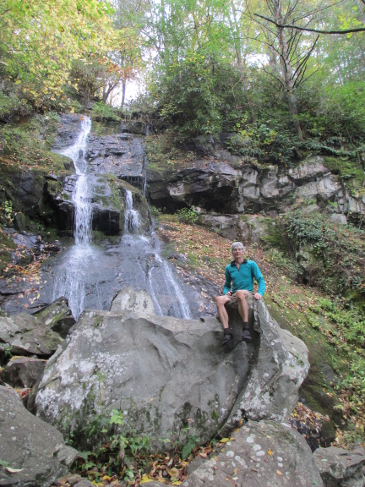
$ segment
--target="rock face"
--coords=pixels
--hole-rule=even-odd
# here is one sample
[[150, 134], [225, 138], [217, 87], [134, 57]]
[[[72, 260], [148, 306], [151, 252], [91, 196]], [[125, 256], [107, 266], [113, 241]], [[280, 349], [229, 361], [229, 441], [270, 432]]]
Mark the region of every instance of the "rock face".
[[68, 331], [75, 322], [68, 307], [66, 298], [60, 298], [35, 316], [24, 313], [18, 313], [8, 317], [0, 317], [0, 355], [10, 351], [12, 354], [25, 355], [51, 356], [62, 342]]
[[312, 200], [319, 208], [325, 208], [331, 203], [330, 211], [340, 214], [352, 213], [353, 217], [365, 211], [365, 197], [353, 198], [353, 192], [347, 190], [339, 178], [326, 166], [325, 159], [320, 156], [309, 156], [296, 167], [288, 169], [276, 166], [262, 166], [255, 161], [247, 162], [242, 158], [233, 157], [230, 153], [224, 150], [217, 150], [209, 157], [192, 161], [189, 167], [176, 171], [165, 169], [161, 172], [147, 168], [148, 194], [149, 198], [154, 205], [173, 209], [186, 205], [196, 205], [208, 211], [212, 211], [222, 214], [271, 212], [275, 214], [284, 212], [291, 207], [296, 199]]
[[313, 454], [315, 462], [323, 480], [325, 487], [363, 487], [365, 484], [365, 478], [362, 472], [362, 469], [365, 464], [365, 452], [363, 448], [356, 449], [352, 451], [344, 450], [340, 448], [330, 447], [317, 449]]
[[[236, 337], [229, 349], [222, 348], [222, 326], [216, 318], [208, 318], [203, 321], [185, 320], [153, 315], [145, 296], [139, 299], [125, 297], [128, 290], [116, 299], [112, 312], [85, 311], [64, 344], [49, 361], [36, 396], [37, 414], [63, 430], [67, 427], [77, 433], [93, 414], [109, 416], [112, 408], [124, 411], [123, 433], [148, 434], [152, 439], [171, 437], [182, 445], [185, 440], [182, 428], [190, 424], [189, 433], [198, 437], [200, 442], [204, 442], [219, 432], [227, 422], [226, 429], [232, 429], [243, 409], [253, 417], [284, 419], [289, 415], [301, 383], [308, 369], [307, 350], [300, 340], [283, 333], [274, 321], [270, 320], [264, 303], [250, 301], [250, 321], [256, 332], [254, 342], [249, 346], [241, 340], [241, 321], [231, 321]], [[133, 310], [121, 309], [123, 300]], [[138, 300], [142, 305], [142, 312], [135, 306]], [[260, 399], [263, 394], [262, 406]]]
[[[130, 190], [133, 194], [133, 207], [140, 212], [141, 230], [147, 230], [150, 224], [150, 220], [144, 195], [145, 173], [146, 160], [142, 138], [131, 134], [121, 133], [113, 135], [98, 136], [92, 133], [88, 137], [85, 159], [88, 163], [87, 178], [92, 207], [92, 229], [108, 235], [116, 235], [124, 232], [124, 222], [126, 206], [126, 191]], [[74, 205], [72, 199], [72, 194], [76, 186], [77, 176], [73, 175], [66, 178], [61, 186], [47, 188], [49, 197], [52, 201], [59, 218], [60, 226], [65, 231], [72, 232], [74, 216]], [[61, 115], [58, 130], [58, 137], [55, 142], [55, 149], [60, 150], [73, 144], [80, 132], [81, 122], [80, 116]]]
[[19, 487], [47, 487], [55, 480], [66, 473], [77, 454], [76, 450], [66, 445], [61, 434], [52, 426], [45, 423], [28, 412], [24, 407], [17, 393], [13, 390], [4, 386], [0, 386], [0, 409], [1, 413], [0, 430], [0, 458], [8, 467], [19, 471], [12, 473], [4, 466], [0, 466], [0, 485]]
[[279, 487], [283, 486], [310, 487], [324, 485], [319, 474], [310, 449], [301, 435], [288, 426], [268, 421], [255, 422], [251, 420], [235, 434], [235, 441], [227, 442], [224, 449], [218, 456], [207, 461], [197, 469], [182, 483], [182, 487], [220, 487], [224, 485], [230, 485], [256, 487]]

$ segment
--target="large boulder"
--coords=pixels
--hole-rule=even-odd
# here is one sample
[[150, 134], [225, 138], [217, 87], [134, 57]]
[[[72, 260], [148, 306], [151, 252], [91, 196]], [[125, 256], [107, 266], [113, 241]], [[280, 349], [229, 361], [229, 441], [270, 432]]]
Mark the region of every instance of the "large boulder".
[[365, 452], [363, 448], [359, 448], [352, 451], [348, 451], [340, 448], [332, 447], [317, 449], [313, 454], [314, 459], [318, 469], [319, 469], [325, 487], [365, 487], [365, 478], [362, 472], [362, 470], [365, 464]]
[[73, 318], [66, 298], [59, 298], [49, 306], [39, 313], [33, 316], [26, 313], [18, 313], [8, 317], [0, 317], [0, 356], [9, 353], [19, 355], [35, 355], [43, 357], [47, 357], [53, 354], [61, 343], [71, 327], [75, 322]]
[[1, 373], [1, 381], [14, 387], [23, 388], [32, 388], [40, 378], [42, 376], [46, 363], [45, 359], [40, 359], [33, 357], [12, 357], [4, 369]]
[[180, 486], [185, 487], [220, 487], [224, 485], [259, 487], [268, 486], [272, 487], [293, 486], [302, 487], [324, 486], [308, 445], [300, 434], [286, 425], [267, 421], [256, 422], [250, 421], [235, 433], [235, 441], [229, 441], [219, 455], [205, 462], [190, 475]]
[[125, 298], [126, 290], [121, 298], [117, 298], [111, 311], [85, 311], [65, 343], [48, 362], [36, 396], [37, 415], [63, 430], [72, 430], [76, 435], [94, 414], [109, 416], [113, 408], [124, 412], [124, 433], [147, 434], [158, 444], [158, 439], [174, 436], [179, 444], [185, 443], [184, 428], [190, 424], [189, 434], [197, 436], [200, 442], [204, 442], [221, 431], [224, 425], [231, 430], [239, 419], [236, 403], [254, 418], [286, 419], [297, 399], [297, 391], [308, 370], [307, 350], [301, 341], [282, 331], [270, 317], [264, 303], [250, 301], [250, 321], [255, 330], [253, 343], [248, 345], [241, 340], [241, 320], [235, 319], [233, 310], [231, 325], [234, 329], [235, 339], [230, 347], [222, 348], [222, 326], [216, 318], [206, 318], [202, 321], [177, 319], [153, 314], [151, 304], [145, 296], [141, 299]]
[[47, 487], [54, 481], [66, 473], [77, 454], [76, 450], [66, 445], [62, 436], [53, 426], [45, 423], [27, 411], [24, 407], [18, 394], [13, 389], [0, 385], [0, 409], [1, 413], [0, 428], [0, 457], [1, 461], [0, 472], [0, 486], [27, 487]]

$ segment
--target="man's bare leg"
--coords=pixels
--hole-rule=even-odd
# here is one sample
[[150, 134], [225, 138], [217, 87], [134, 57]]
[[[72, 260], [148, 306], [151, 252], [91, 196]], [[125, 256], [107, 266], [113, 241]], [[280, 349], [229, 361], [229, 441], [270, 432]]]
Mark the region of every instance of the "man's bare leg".
[[236, 294], [238, 303], [238, 307], [239, 313], [243, 321], [243, 330], [242, 339], [247, 343], [251, 342], [252, 338], [249, 330], [248, 317], [248, 304], [246, 298], [248, 294], [249, 296], [249, 291], [244, 290], [240, 290], [236, 292]]
[[229, 320], [227, 311], [224, 305], [232, 299], [229, 296], [225, 295], [223, 296], [214, 296], [214, 297], [216, 301], [217, 310], [219, 318], [225, 330], [229, 328]]
[[222, 345], [226, 345], [233, 339], [233, 335], [232, 331], [229, 327], [229, 320], [227, 311], [224, 305], [232, 299], [228, 294], [223, 296], [214, 296], [216, 302], [218, 315], [222, 324], [224, 328], [224, 336], [223, 340]]
[[243, 290], [238, 290], [236, 293], [237, 300], [238, 304], [238, 310], [241, 317], [244, 323], [248, 323], [248, 304], [246, 298], [247, 295], [249, 295], [249, 291]]

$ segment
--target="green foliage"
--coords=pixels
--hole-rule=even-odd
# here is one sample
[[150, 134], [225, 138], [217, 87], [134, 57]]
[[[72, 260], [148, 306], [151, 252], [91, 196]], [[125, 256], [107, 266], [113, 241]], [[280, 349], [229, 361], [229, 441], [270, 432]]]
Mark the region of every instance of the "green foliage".
[[120, 121], [120, 116], [117, 110], [110, 105], [101, 101], [99, 102], [95, 102], [93, 105], [93, 117], [99, 120], [104, 121], [102, 120]]
[[328, 292], [334, 292], [342, 296], [348, 291], [355, 292], [355, 300], [361, 302], [365, 297], [365, 243], [364, 238], [365, 232], [353, 226], [343, 227], [329, 221], [327, 217], [316, 212], [308, 213], [299, 209], [285, 215], [278, 223], [289, 239], [294, 253], [298, 258], [299, 265], [297, 269], [299, 278]]
[[195, 212], [193, 208], [188, 208], [184, 207], [184, 208], [177, 210], [175, 214], [177, 215], [179, 221], [182, 222], [191, 224], [195, 224], [198, 218], [198, 214]]
[[192, 435], [188, 435], [186, 439], [186, 442], [182, 450], [182, 452], [181, 454], [183, 459], [186, 459], [192, 452], [198, 444], [198, 438]]
[[0, 128], [0, 160], [3, 156], [8, 164], [10, 162], [17, 165], [24, 165], [31, 166], [35, 168], [42, 168], [46, 167], [53, 172], [67, 174], [64, 164], [65, 158], [58, 154], [51, 152], [51, 148], [55, 137], [59, 118], [58, 114], [54, 112], [49, 112], [45, 115], [36, 115], [27, 122], [15, 126], [8, 124]]
[[158, 101], [158, 111], [163, 120], [173, 124], [183, 137], [196, 135], [219, 134], [224, 128], [227, 116], [232, 110], [231, 104], [236, 104], [235, 99], [243, 94], [242, 90], [234, 88], [239, 82], [241, 74], [234, 67], [224, 63], [216, 61], [214, 57], [208, 55], [203, 51], [198, 52], [189, 52], [184, 60], [174, 61], [163, 71], [158, 74], [159, 77], [152, 88], [152, 94]]
[[10, 93], [8, 96], [4, 91], [0, 90], [0, 120], [9, 120], [15, 116], [26, 116], [30, 114], [32, 109], [24, 97], [19, 98], [16, 93]]

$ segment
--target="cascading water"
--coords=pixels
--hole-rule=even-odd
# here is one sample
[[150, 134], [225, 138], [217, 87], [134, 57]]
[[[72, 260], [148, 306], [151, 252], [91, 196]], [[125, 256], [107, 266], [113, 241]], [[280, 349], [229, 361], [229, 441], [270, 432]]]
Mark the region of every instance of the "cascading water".
[[134, 210], [133, 205], [133, 198], [132, 193], [130, 190], [126, 190], [126, 199], [125, 222], [125, 232], [130, 234], [137, 230], [140, 226], [140, 221], [138, 211]]
[[76, 174], [78, 177], [72, 197], [75, 208], [75, 224], [74, 233], [76, 245], [87, 244], [90, 240], [90, 235], [92, 212], [88, 191], [87, 174], [87, 164], [84, 157], [87, 145], [87, 138], [91, 129], [91, 119], [85, 116], [81, 120], [81, 131], [75, 143], [70, 147], [60, 152], [63, 155], [70, 157], [73, 161]]
[[[164, 313], [157, 296], [168, 296], [171, 303], [172, 312], [173, 316], [191, 320], [191, 314], [189, 306], [181, 288], [175, 278], [167, 262], [162, 259], [159, 252], [159, 242], [155, 241], [157, 248], [153, 254], [154, 263], [148, 271], [147, 278], [147, 289], [153, 300], [156, 314], [163, 315]], [[148, 238], [141, 236], [130, 236], [140, 227], [140, 221], [138, 211], [133, 208], [133, 200], [131, 190], [126, 190], [125, 235], [122, 240], [130, 246], [132, 245], [139, 249], [140, 241], [148, 242]]]
[[160, 315], [164, 314], [159, 303], [157, 296], [165, 292], [170, 298], [172, 304], [173, 314], [174, 316], [186, 319], [192, 319], [190, 308], [187, 300], [184, 295], [182, 290], [175, 278], [168, 264], [160, 257], [159, 253], [154, 253], [155, 263], [149, 270], [148, 275], [148, 290], [154, 302], [156, 314]]
[[188, 303], [168, 263], [160, 257], [159, 242], [155, 236], [147, 237], [139, 234], [141, 223], [140, 213], [133, 207], [133, 191], [126, 190], [126, 200], [124, 234], [119, 243], [109, 244], [107, 238], [100, 245], [92, 244], [91, 239], [92, 207], [90, 191], [88, 185], [88, 167], [85, 157], [87, 146], [87, 137], [91, 128], [91, 120], [87, 117], [83, 117], [81, 125], [81, 133], [74, 144], [60, 153], [73, 159], [77, 180], [72, 197], [75, 209], [74, 245], [60, 255], [58, 262], [54, 267], [55, 279], [52, 296], [53, 300], [61, 296], [67, 296], [72, 313], [77, 321], [84, 308], [109, 309], [114, 295], [123, 287], [130, 286], [137, 290], [146, 288], [154, 301], [156, 314], [191, 319], [191, 314]]
[[87, 138], [91, 129], [91, 118], [84, 116], [81, 120], [81, 131], [75, 143], [59, 153], [71, 158], [74, 164], [75, 172], [78, 177], [76, 183], [72, 196], [72, 200], [75, 208], [75, 224], [74, 229], [75, 245], [69, 250], [65, 264], [60, 267], [56, 280], [53, 297], [66, 296], [75, 319], [77, 320], [85, 305], [85, 274], [88, 270], [88, 261], [93, 258], [93, 254], [92, 250], [89, 246], [92, 216], [92, 210], [88, 188], [87, 175], [87, 164], [85, 160], [85, 154], [87, 146]]

